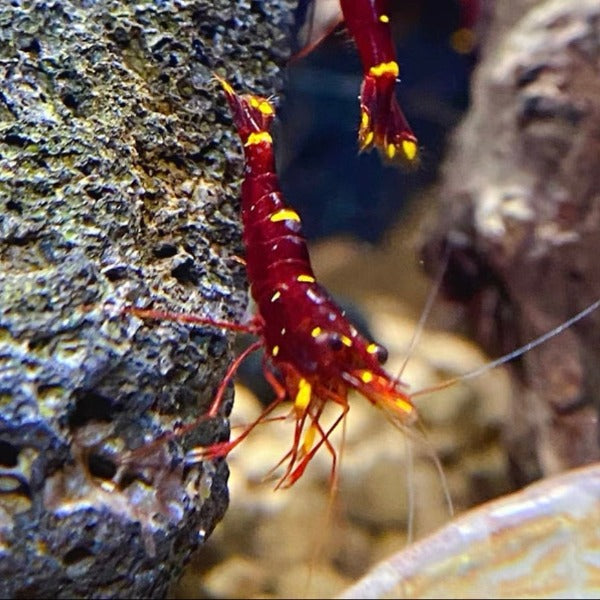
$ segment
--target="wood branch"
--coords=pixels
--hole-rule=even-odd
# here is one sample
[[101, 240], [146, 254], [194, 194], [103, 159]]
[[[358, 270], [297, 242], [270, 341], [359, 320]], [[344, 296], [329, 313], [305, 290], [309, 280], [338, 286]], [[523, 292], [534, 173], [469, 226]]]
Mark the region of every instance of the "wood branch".
[[[544, 2], [496, 2], [495, 22], [473, 82], [473, 105], [455, 137], [445, 170], [442, 213], [426, 247], [426, 255], [435, 263], [447, 248], [450, 252], [450, 266], [446, 278], [446, 292], [465, 303], [476, 338], [494, 356], [508, 352], [555, 327], [600, 297], [600, 172], [598, 165], [600, 146], [600, 7], [595, 0], [548, 0]], [[599, 459], [598, 416], [600, 341], [600, 316], [597, 312], [512, 364], [515, 393], [507, 438], [512, 459], [520, 482]], [[515, 20], [501, 18], [509, 9], [522, 17]]]

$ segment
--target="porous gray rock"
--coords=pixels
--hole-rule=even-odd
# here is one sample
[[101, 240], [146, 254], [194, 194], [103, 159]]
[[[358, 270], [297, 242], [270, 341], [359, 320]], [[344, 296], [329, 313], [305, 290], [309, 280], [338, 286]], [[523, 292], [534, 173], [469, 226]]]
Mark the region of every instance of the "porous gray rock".
[[241, 320], [246, 300], [235, 183], [240, 163], [237, 137], [212, 72], [228, 77], [236, 87], [272, 94], [287, 53], [286, 28], [290, 18], [292, 1], [168, 0], [163, 1], [16, 0], [1, 7], [0, 18], [0, 403], [0, 597], [163, 597], [193, 551], [210, 533], [227, 508], [227, 468], [223, 460], [183, 468], [185, 448], [227, 438], [230, 395], [220, 416], [204, 422], [184, 439], [156, 446], [123, 464], [124, 450], [139, 447], [205, 412], [232, 356], [226, 334], [214, 328], [144, 320], [121, 313], [124, 306], [153, 307], [231, 320]]

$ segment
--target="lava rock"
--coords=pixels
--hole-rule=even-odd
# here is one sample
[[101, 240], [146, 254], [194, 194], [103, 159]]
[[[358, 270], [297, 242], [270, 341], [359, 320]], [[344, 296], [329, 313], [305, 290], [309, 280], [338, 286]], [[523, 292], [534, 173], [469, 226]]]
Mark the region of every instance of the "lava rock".
[[219, 416], [205, 420], [189, 436], [126, 454], [205, 413], [231, 359], [227, 336], [215, 328], [143, 320], [122, 312], [125, 306], [151, 307], [233, 320], [243, 317], [246, 301], [236, 194], [233, 184], [240, 163], [238, 140], [211, 72], [217, 70], [238, 86], [269, 95], [278, 86], [279, 70], [286, 60], [286, 30], [292, 2], [242, 2], [193, 0], [80, 2], [31, 0], [7, 3], [0, 13], [0, 67], [3, 81], [0, 109], [0, 597], [163, 597], [195, 548], [208, 536], [228, 506], [227, 468], [223, 460], [183, 468], [185, 449], [227, 439], [231, 392]]

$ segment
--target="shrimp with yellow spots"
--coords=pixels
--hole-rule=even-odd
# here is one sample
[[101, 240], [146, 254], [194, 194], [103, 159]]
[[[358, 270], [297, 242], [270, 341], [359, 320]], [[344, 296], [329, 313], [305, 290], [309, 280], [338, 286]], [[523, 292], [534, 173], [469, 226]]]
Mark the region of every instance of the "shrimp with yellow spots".
[[391, 31], [389, 11], [390, 0], [340, 0], [338, 5], [322, 0], [313, 0], [313, 16], [319, 14], [320, 19], [310, 20], [303, 29], [305, 47], [295, 57], [304, 56], [343, 21], [355, 43], [363, 66], [363, 79], [360, 92], [360, 119], [358, 137], [359, 151], [366, 151], [377, 148], [385, 161], [409, 167], [418, 164], [418, 142], [396, 98], [395, 87], [400, 74]]
[[[323, 447], [332, 455], [332, 474], [336, 473], [337, 453], [329, 437], [349, 412], [348, 395], [352, 389], [382, 411], [393, 425], [411, 435], [419, 419], [412, 398], [448, 387], [514, 359], [559, 333], [600, 307], [599, 300], [559, 326], [522, 347], [468, 374], [410, 394], [405, 384], [382, 368], [388, 354], [383, 347], [361, 335], [314, 277], [299, 214], [285, 204], [275, 171], [273, 147], [269, 129], [275, 112], [267, 100], [253, 95], [238, 95], [224, 80], [219, 80], [225, 92], [244, 151], [246, 165], [242, 189], [242, 215], [247, 274], [258, 313], [248, 324], [215, 321], [209, 318], [133, 308], [127, 311], [140, 317], [166, 319], [253, 333], [259, 338], [235, 359], [219, 386], [209, 410], [194, 421], [124, 455], [123, 463], [131, 462], [138, 454], [192, 430], [202, 421], [220, 415], [225, 391], [241, 362], [251, 352], [261, 347], [265, 349], [264, 374], [276, 393], [276, 398], [259, 417], [232, 440], [194, 448], [185, 456], [188, 463], [226, 456], [260, 424], [270, 420], [273, 410], [287, 400], [291, 401], [290, 417], [294, 420], [293, 440], [289, 450], [279, 463], [286, 465], [278, 487], [289, 487], [300, 478], [316, 453]], [[325, 427], [321, 423], [324, 410], [328, 404], [337, 405], [339, 412], [332, 425]]]
[[[298, 479], [319, 448], [326, 446], [335, 461], [336, 453], [328, 438], [348, 411], [348, 391], [354, 388], [373, 404], [383, 409], [392, 421], [402, 426], [414, 424], [416, 412], [403, 384], [386, 373], [382, 366], [387, 354], [383, 347], [363, 337], [349, 321], [327, 292], [316, 280], [311, 266], [299, 215], [284, 202], [275, 171], [273, 148], [269, 128], [275, 113], [267, 100], [251, 95], [237, 95], [226, 82], [221, 81], [244, 149], [246, 167], [242, 190], [242, 216], [247, 274], [258, 312], [254, 321], [260, 341], [266, 351], [266, 375], [278, 396], [258, 421], [264, 421], [275, 406], [288, 399], [293, 402], [292, 414], [296, 422], [294, 441], [286, 458], [287, 466], [280, 485], [291, 485]], [[196, 449], [195, 458], [227, 454], [250, 432], [251, 425], [237, 438], [219, 445]], [[340, 414], [326, 431], [319, 422], [324, 409], [331, 401], [340, 407]], [[272, 367], [276, 367], [279, 377], [275, 376]]]
[[418, 150], [417, 139], [413, 133], [401, 109], [395, 94], [395, 87], [400, 71], [395, 53], [388, 14], [388, 0], [339, 0], [345, 23], [357, 46], [363, 66], [363, 80], [360, 92], [360, 123], [358, 136], [360, 152], [376, 147], [387, 161], [398, 162], [406, 166], [415, 165], [418, 161]]
[[[361, 335], [315, 278], [311, 265], [299, 215], [285, 203], [276, 175], [272, 140], [269, 130], [275, 112], [268, 100], [252, 95], [237, 95], [227, 82], [220, 79], [244, 150], [245, 164], [241, 206], [247, 275], [258, 312], [248, 325], [221, 323], [191, 316], [178, 316], [177, 320], [199, 323], [204, 322], [230, 329], [250, 331], [259, 339], [235, 360], [221, 383], [208, 413], [204, 418], [218, 415], [224, 392], [237, 367], [246, 355], [260, 347], [265, 347], [264, 373], [276, 393], [276, 399], [255, 422], [246, 427], [238, 437], [230, 441], [193, 449], [187, 456], [188, 463], [227, 455], [260, 423], [268, 420], [273, 410], [285, 400], [292, 400], [291, 417], [296, 421], [292, 446], [281, 462], [287, 464], [278, 485], [286, 487], [297, 481], [317, 451], [324, 446], [331, 454], [334, 473], [337, 455], [329, 437], [348, 412], [348, 392], [355, 389], [370, 402], [383, 410], [391, 421], [399, 427], [408, 427], [416, 421], [416, 412], [404, 385], [381, 367], [388, 354], [384, 348]], [[339, 407], [339, 414], [330, 427], [321, 426], [321, 419], [325, 406], [331, 402]], [[177, 317], [165, 313], [132, 309], [139, 316], [165, 318]], [[178, 435], [194, 427], [193, 422], [173, 434]]]

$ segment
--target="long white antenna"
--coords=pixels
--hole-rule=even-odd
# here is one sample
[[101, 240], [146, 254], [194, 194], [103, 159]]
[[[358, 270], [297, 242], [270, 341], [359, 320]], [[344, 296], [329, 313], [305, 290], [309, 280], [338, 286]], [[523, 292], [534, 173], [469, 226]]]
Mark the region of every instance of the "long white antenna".
[[427, 320], [430, 315], [436, 298], [442, 283], [449, 259], [449, 250], [446, 249], [442, 258], [441, 265], [438, 272], [435, 277], [428, 294], [425, 305], [422, 311], [418, 322], [415, 328], [403, 362], [396, 378], [398, 381], [401, 379], [414, 350], [423, 332]]
[[407, 545], [410, 545], [414, 540], [415, 501], [415, 494], [414, 485], [415, 481], [414, 476], [414, 455], [412, 445], [412, 440], [407, 436], [403, 436], [407, 459], [406, 480], [408, 500], [408, 511], [407, 534]]
[[581, 320], [600, 307], [600, 299], [599, 299], [569, 319], [551, 330], [521, 347], [470, 372], [450, 379], [434, 386], [417, 391], [411, 394], [412, 397], [423, 395], [449, 387], [460, 381], [463, 381], [475, 378], [488, 371], [504, 364], [524, 354], [534, 348], [544, 343], [553, 337], [561, 333], [574, 324]]

